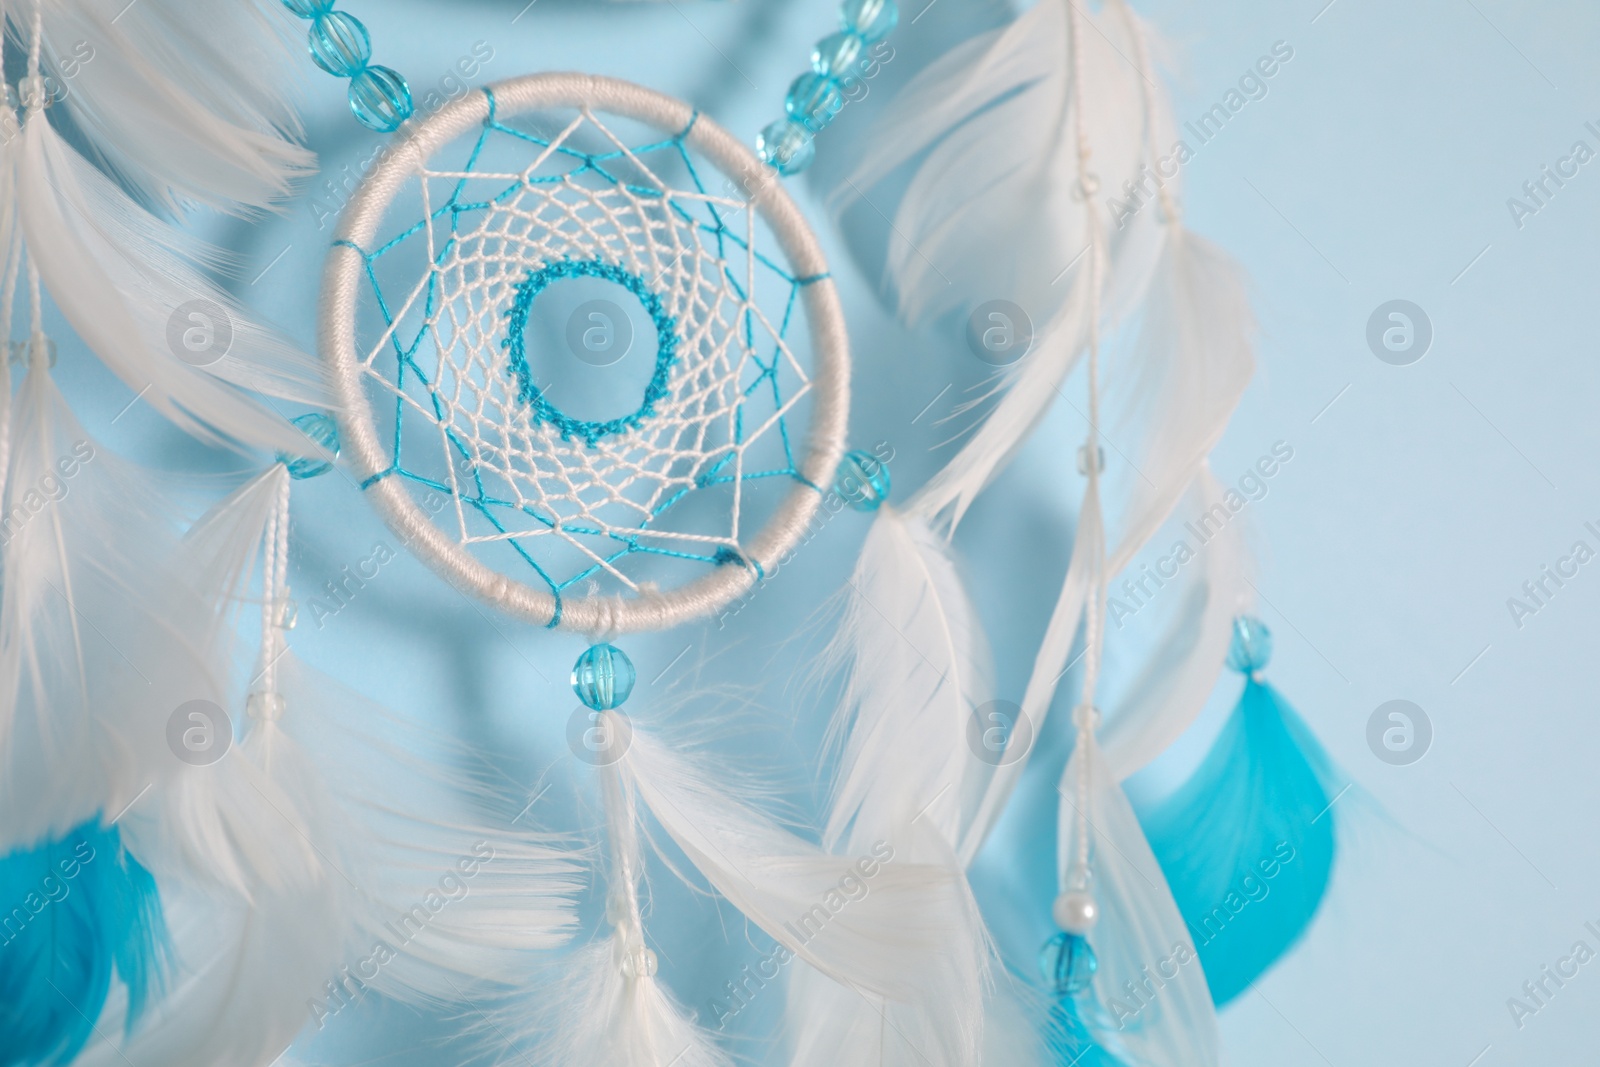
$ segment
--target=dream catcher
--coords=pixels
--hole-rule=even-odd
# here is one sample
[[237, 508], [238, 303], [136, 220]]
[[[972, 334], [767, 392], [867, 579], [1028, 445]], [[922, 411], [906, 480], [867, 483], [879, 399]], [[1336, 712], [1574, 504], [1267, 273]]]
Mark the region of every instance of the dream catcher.
[[[898, 22], [892, 0], [850, 0], [754, 151], [684, 103], [617, 79], [551, 73], [496, 83], [419, 118], [403, 76], [375, 63], [366, 27], [325, 0], [232, 8], [201, 30], [182, 0], [147, 0], [111, 19], [81, 0], [32, 0], [6, 21], [26, 55], [4, 152], [4, 314], [27, 293], [26, 379], [7, 407], [4, 570], [0, 596], [0, 795], [7, 805], [0, 887], [32, 902], [0, 965], [0, 1063], [271, 1063], [312, 1017], [318, 1027], [369, 989], [451, 1003], [526, 986], [532, 955], [570, 940], [586, 852], [511, 825], [517, 806], [486, 779], [480, 754], [425, 736], [295, 663], [289, 573], [292, 485], [340, 466], [406, 547], [463, 594], [528, 624], [587, 636], [571, 681], [587, 713], [573, 725], [604, 804], [605, 934], [561, 958], [562, 978], [497, 1022], [542, 1063], [706, 1064], [732, 1059], [658, 981], [641, 884], [648, 827], [658, 826], [712, 887], [804, 966], [790, 984], [794, 1064], [1097, 1062], [1169, 1067], [1218, 1062], [1213, 1008], [1286, 950], [1316, 909], [1332, 858], [1331, 820], [1303, 836], [1299, 812], [1320, 806], [1329, 774], [1308, 733], [1260, 678], [1265, 630], [1238, 615], [1239, 552], [1220, 537], [1123, 703], [1102, 726], [1096, 706], [1108, 586], [1186, 498], [1208, 508], [1223, 497], [1203, 465], [1250, 373], [1245, 306], [1227, 260], [1177, 223], [1175, 184], [1150, 177], [1151, 207], [1115, 224], [1100, 188], [1139, 183], [1174, 135], [1153, 83], [1143, 27], [1119, 1], [1092, 15], [1052, 0], [929, 67], [891, 108], [850, 189], [909, 168], [895, 239], [977, 267], [967, 244], [1014, 236], [1014, 290], [1048, 313], [1037, 347], [980, 400], [993, 406], [948, 467], [900, 506], [878, 457], [845, 449], [850, 355], [834, 278], [780, 176], [804, 170], [872, 50]], [[1090, 434], [1077, 460], [1087, 484], [1069, 571], [1021, 708], [1040, 728], [1081, 627], [1085, 668], [1060, 822], [1061, 885], [1042, 1008], [1004, 974], [965, 875], [1026, 761], [973, 762], [964, 741], [974, 711], [998, 682], [948, 538], [1081, 366], [1087, 375]], [[710, 616], [764, 580], [800, 542], [830, 493], [875, 516], [834, 652], [849, 674], [837, 724], [844, 758], [821, 845], [777, 821], [707, 760], [679, 750], [626, 713], [636, 676], [622, 638]], [[244, 213], [271, 204], [309, 164], [275, 84], [295, 25], [365, 126], [394, 133], [342, 215], [324, 275], [319, 364], [258, 326], [205, 277], [217, 260], [163, 217], [196, 203]], [[276, 460], [195, 521], [158, 481], [91, 442], [50, 382], [45, 291], [84, 340], [151, 406], [200, 438], [274, 449]], [[1237, 714], [1198, 776], [1141, 827], [1118, 784], [1188, 727], [1212, 686], [1231, 635], [1248, 686]], [[1249, 954], [1195, 946], [1185, 923], [1279, 835], [1314, 857]], [[887, 252], [900, 309], [913, 321], [964, 308], [994, 276], [976, 268], [937, 294], [905, 246]], [[1106, 466], [1102, 403], [1120, 419], [1115, 451], [1141, 470], [1137, 482]], [[1102, 336], [1128, 322], [1138, 339], [1102, 369]], [[1253, 828], [1212, 849], [1193, 848], [1225, 817]], [[106, 60], [68, 73], [80, 36]], [[1081, 246], [1050, 288], [1035, 269]], [[1145, 997], [1148, 965], [1175, 968]], [[327, 409], [282, 419], [276, 402]]]

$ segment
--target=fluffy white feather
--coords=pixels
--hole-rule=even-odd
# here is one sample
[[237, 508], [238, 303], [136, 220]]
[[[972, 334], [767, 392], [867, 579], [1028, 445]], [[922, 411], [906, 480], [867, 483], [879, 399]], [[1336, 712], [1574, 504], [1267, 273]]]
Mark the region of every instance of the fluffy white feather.
[[[883, 180], [915, 164], [910, 181], [893, 214], [887, 270], [903, 317], [915, 323], [1001, 296], [1023, 306], [1035, 324], [1035, 346], [957, 414], [983, 408], [983, 417], [961, 449], [923, 490], [923, 497], [951, 528], [1047, 414], [1087, 343], [1093, 297], [1089, 247], [1094, 226], [1106, 235], [1099, 282], [1103, 318], [1114, 322], [1140, 300], [1166, 236], [1155, 209], [1128, 213], [1114, 206], [1128, 183], [1150, 183], [1151, 145], [1165, 143], [1172, 122], [1163, 97], [1130, 59], [1144, 30], [1123, 2], [1112, 0], [1099, 13], [1082, 12], [1081, 79], [1069, 58], [1069, 0], [1041, 0], [1007, 27], [967, 42], [919, 74], [879, 117], [867, 142], [873, 148], [831, 196], [841, 209], [866, 196]], [[1087, 200], [1077, 141], [1080, 125], [1092, 148]]]
[[[1087, 497], [1080, 514], [1067, 574], [1035, 658], [1035, 663], [1021, 701], [1021, 713], [1036, 735], [1048, 713], [1060, 676], [1064, 673], [1090, 593], [1092, 563], [1102, 553], [1104, 531], [1097, 497]], [[1029, 759], [1026, 751], [1019, 759], [997, 766], [988, 783], [970, 827], [960, 846], [960, 855], [970, 864], [998, 819]]]
[[921, 516], [884, 506], [874, 521], [851, 578], [843, 618], [826, 658], [849, 672], [831, 732], [845, 741], [823, 843], [832, 850], [847, 842], [853, 850], [889, 834], [894, 827], [918, 818], [953, 843], [962, 831], [963, 782], [972, 761], [964, 741], [974, 707], [990, 696], [992, 668], [986, 638], [945, 543], [931, 532]]
[[73, 417], [40, 355], [32, 364], [11, 406], [10, 451], [0, 525], [0, 789], [0, 852], [60, 833], [98, 815], [111, 820], [148, 788], [169, 780], [184, 768], [167, 748], [167, 719], [180, 704], [193, 699], [224, 700], [210, 607], [189, 587], [173, 507], [154, 478], [93, 441]]
[[1221, 438], [1254, 371], [1253, 320], [1238, 266], [1212, 243], [1174, 223], [1139, 316], [1136, 341], [1107, 362], [1103, 384], [1107, 439], [1115, 446], [1115, 458], [1130, 469], [1107, 485], [1106, 516], [1109, 543], [1118, 547], [1112, 575], [1148, 541], [1196, 479], [1210, 451]]
[[541, 985], [536, 1010], [540, 1026], [507, 1031], [512, 1048], [504, 1056], [502, 1063], [556, 1067], [577, 1064], [603, 1064], [618, 1067], [732, 1067], [733, 1061], [716, 1046], [707, 1032], [688, 1019], [655, 977], [632, 979], [624, 974], [615, 939], [608, 937], [581, 948], [562, 960], [560, 978]]
[[[1092, 147], [1091, 171], [1101, 190], [1092, 199], [1106, 226], [1117, 227], [1108, 203], [1126, 181], [1137, 180], [1147, 157], [1145, 78], [1130, 60], [1136, 23], [1120, 1], [1082, 15], [1090, 28], [1081, 43], [1084, 70], [1075, 71], [1069, 57], [1069, 0], [1041, 0], [1008, 26], [965, 43], [918, 74], [877, 119], [869, 141], [873, 148], [829, 198], [838, 210], [847, 207], [895, 171], [915, 160], [916, 168], [895, 212], [887, 268], [902, 314], [913, 324], [1002, 294], [1042, 320], [1062, 303], [1062, 276], [1089, 242], [1089, 217], [1080, 190], [1077, 135], [1080, 121]], [[1127, 250], [1130, 281], [1144, 272], [1132, 261], [1150, 262], [1160, 232], [1135, 216], [1135, 223], [1119, 233], [1117, 259]], [[1076, 99], [1077, 84], [1084, 86], [1086, 98]]]
[[[321, 368], [313, 359], [258, 325], [196, 267], [204, 251], [174, 227], [148, 214], [62, 140], [41, 112], [35, 111], [24, 125], [16, 168], [18, 212], [28, 251], [54, 301], [81, 338], [136, 393], [176, 424], [200, 436], [290, 450], [303, 448], [303, 438], [284, 419], [244, 392], [251, 389], [304, 404], [327, 405]], [[169, 345], [168, 328], [179, 306], [202, 299], [221, 309], [232, 332], [232, 346], [206, 367], [185, 362]]]
[[196, 0], [138, 0], [136, 4], [107, 6], [90, 0], [43, 0], [43, 72], [52, 79], [62, 105], [109, 170], [148, 201], [174, 211], [190, 200], [223, 210], [265, 206], [287, 195], [292, 180], [311, 171], [314, 159], [292, 139], [299, 135], [299, 122], [284, 87], [297, 84], [296, 64], [306, 63], [303, 50], [288, 47], [309, 25], [293, 18], [281, 3], [256, 0], [219, 4]]
[[[273, 1062], [303, 1028], [321, 1025], [369, 991], [458, 1003], [479, 987], [502, 988], [527, 972], [528, 954], [558, 946], [571, 934], [582, 856], [539, 834], [510, 827], [517, 806], [471, 773], [440, 768], [471, 766], [472, 753], [412, 727], [282, 655], [275, 663], [281, 718], [270, 704], [239, 699], [261, 679], [250, 665], [227, 705], [242, 737], [218, 762], [185, 770], [136, 806], [122, 822], [130, 849], [157, 876], [176, 941], [178, 969], [169, 991], [119, 1051], [102, 1044], [91, 1049], [85, 1062], [196, 1066], [224, 1063], [253, 1067]], [[213, 624], [233, 624], [288, 475], [280, 464], [238, 490], [197, 525], [186, 542], [193, 580], [209, 587]]]
[[1113, 709], [1100, 735], [1107, 765], [1118, 780], [1124, 780], [1153, 761], [1193, 723], [1214, 690], [1232, 638], [1232, 620], [1248, 606], [1250, 590], [1246, 578], [1248, 555], [1238, 523], [1231, 520], [1222, 489], [1205, 466], [1189, 491], [1189, 513], [1215, 531], [1199, 551], [1194, 574], [1183, 576], [1175, 589], [1162, 595], [1176, 599], [1176, 609], [1169, 613], [1160, 634]]
[[[1142, 1067], [1216, 1067], [1220, 1042], [1214, 1008], [1195, 946], [1128, 801], [1092, 737], [1075, 751], [1062, 778], [1058, 853], [1064, 869], [1078, 851], [1080, 829], [1086, 821], [1095, 894], [1101, 917], [1088, 938], [1099, 962], [1090, 991], [1077, 1000], [1080, 1017], [1094, 1038], [1119, 1062]], [[1081, 770], [1089, 773], [1088, 810], [1080, 813], [1075, 783]]]
[[652, 815], [711, 885], [770, 936], [824, 975], [858, 994], [943, 1014], [928, 1031], [935, 1045], [921, 1051], [935, 1063], [969, 1063], [978, 1035], [961, 1005], [981, 1005], [985, 990], [972, 984], [988, 949], [975, 914], [952, 925], [947, 919], [975, 908], [964, 878], [952, 859], [935, 864], [915, 860], [938, 848], [937, 834], [904, 824], [861, 856], [835, 856], [805, 841], [715, 784], [718, 779], [635, 728], [629, 750], [618, 764]]
[[[945, 866], [966, 885], [953, 851], [976, 788], [966, 738], [975, 706], [990, 694], [992, 671], [986, 639], [945, 543], [930, 531], [922, 514], [903, 514], [886, 504], [876, 517], [851, 579], [841, 623], [825, 659], [845, 671], [845, 688], [830, 731], [843, 745], [823, 843], [833, 852], [859, 855], [877, 841], [891, 841], [914, 862]], [[972, 1063], [983, 1038], [982, 999], [938, 1006], [884, 1002], [837, 983], [805, 967], [792, 980], [789, 1002], [794, 1064]], [[988, 944], [980, 915], [966, 894], [955, 894], [939, 920], [975, 947]], [[983, 990], [989, 986], [989, 958], [981, 952], [949, 960], [969, 971], [958, 979], [962, 988]], [[955, 1043], [939, 1034], [953, 1025], [957, 1032], [977, 1038]], [[920, 833], [912, 837], [899, 831], [915, 822]], [[965, 1059], [942, 1059], [954, 1047]]]
[[[1086, 549], [1102, 537], [1111, 547], [1104, 564], [1108, 583], [1128, 566], [1200, 478], [1207, 456], [1224, 430], [1253, 371], [1252, 321], [1236, 267], [1204, 239], [1175, 227], [1149, 292], [1137, 339], [1122, 358], [1108, 367], [1104, 405], [1113, 415], [1115, 453], [1128, 458], [1128, 470], [1119, 478], [1104, 477], [1115, 512], [1096, 500], [1085, 504], [1067, 577], [1037, 655], [1021, 708], [1034, 730], [1040, 729], [1069, 658], [1087, 601], [1095, 558]], [[1131, 700], [1114, 717], [1114, 767], [1128, 774], [1144, 765], [1198, 715], [1220, 670], [1242, 565], [1237, 530], [1228, 529], [1214, 552], [1207, 553], [1190, 621], [1203, 624], [1196, 631], [1181, 624], [1160, 642], [1133, 688]], [[1025, 759], [996, 770], [968, 848], [973, 855], [1020, 775]]]
[[[605, 910], [612, 927], [609, 936], [583, 947], [551, 965], [556, 974], [536, 984], [526, 995], [513, 1001], [490, 1028], [504, 1036], [508, 1051], [502, 1062], [547, 1064], [552, 1067], [581, 1063], [613, 1064], [619, 1067], [657, 1067], [662, 1064], [683, 1064], [695, 1067], [732, 1067], [732, 1061], [717, 1045], [709, 1032], [687, 1017], [655, 973], [656, 958], [646, 944], [639, 890], [643, 877], [636, 794], [614, 765], [598, 767], [604, 798], [606, 837], [610, 857]], [[626, 724], [613, 718], [612, 727], [626, 730]]]

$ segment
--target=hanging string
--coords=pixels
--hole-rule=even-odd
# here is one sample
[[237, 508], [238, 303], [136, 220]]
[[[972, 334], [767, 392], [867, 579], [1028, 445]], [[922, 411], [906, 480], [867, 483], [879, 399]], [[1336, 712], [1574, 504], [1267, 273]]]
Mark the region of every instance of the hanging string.
[[287, 579], [289, 524], [290, 478], [282, 477], [280, 495], [269, 519], [264, 540], [262, 595], [262, 628], [257, 717], [276, 719], [280, 709], [277, 679], [278, 663], [286, 649], [284, 626], [289, 608]]
[[1176, 229], [1180, 222], [1180, 211], [1159, 171], [1161, 158], [1155, 141], [1156, 129], [1156, 94], [1147, 36], [1131, 11], [1124, 8], [1125, 14], [1135, 45], [1139, 73], [1149, 89], [1143, 93], [1143, 103], [1146, 152], [1156, 169], [1155, 175], [1158, 200], [1164, 217], [1170, 226]]
[[1091, 538], [1089, 559], [1090, 593], [1085, 608], [1085, 675], [1080, 704], [1074, 715], [1077, 730], [1078, 772], [1076, 784], [1076, 846], [1068, 881], [1087, 883], [1090, 857], [1090, 774], [1085, 752], [1092, 741], [1098, 715], [1095, 700], [1103, 654], [1106, 590], [1103, 528], [1100, 507], [1101, 456], [1099, 368], [1102, 291], [1105, 263], [1104, 233], [1092, 199], [1098, 188], [1098, 178], [1089, 170], [1092, 154], [1084, 112], [1085, 96], [1082, 13], [1077, 5], [1069, 2], [1067, 22], [1069, 52], [1073, 71], [1073, 94], [1078, 103], [1074, 121], [1081, 189], [1090, 240], [1088, 346], [1087, 360], [1088, 430], [1080, 456], [1087, 483], [1082, 514], [1092, 526], [1078, 533]]
[[36, 266], [30, 258], [28, 264], [30, 307], [30, 362], [44, 352], [47, 346], [43, 325], [42, 296], [41, 278]]
[[[21, 269], [22, 253], [21, 241], [13, 240], [7, 260], [3, 286], [0, 290], [0, 343], [4, 343], [4, 350], [0, 352], [0, 501], [4, 501], [9, 478], [12, 439], [11, 430], [12, 365], [11, 332], [16, 288]], [[0, 28], [4, 27], [4, 15], [0, 12]]]
[[[618, 762], [611, 762], [599, 766], [603, 805], [606, 816], [612, 868], [611, 884], [607, 898], [607, 918], [612, 923], [616, 940], [617, 962], [625, 977], [635, 980], [654, 976], [658, 965], [655, 953], [645, 945], [639, 891], [641, 875], [636, 803], [634, 795], [624, 782]], [[601, 712], [601, 726], [615, 740], [630, 728], [615, 710]]]

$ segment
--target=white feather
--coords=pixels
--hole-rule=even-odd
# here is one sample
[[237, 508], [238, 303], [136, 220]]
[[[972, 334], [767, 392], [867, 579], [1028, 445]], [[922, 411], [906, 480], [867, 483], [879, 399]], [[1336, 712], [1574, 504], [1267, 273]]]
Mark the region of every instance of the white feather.
[[960, 836], [964, 780], [972, 762], [964, 742], [974, 708], [991, 695], [992, 672], [986, 638], [945, 543], [930, 531], [920, 516], [902, 513], [885, 504], [874, 521], [855, 568], [843, 618], [826, 658], [850, 670], [831, 733], [846, 739], [823, 843], [832, 850], [849, 840], [851, 850], [888, 835], [895, 826], [921, 818], [952, 843]]
[[[1108, 366], [1105, 407], [1115, 414], [1115, 451], [1130, 458], [1120, 493], [1115, 479], [1104, 479], [1122, 502], [1113, 519], [1105, 520], [1100, 502], [1088, 502], [1079, 520], [1079, 535], [1064, 586], [1039, 649], [1021, 709], [1035, 732], [1041, 728], [1070, 655], [1088, 596], [1093, 556], [1085, 551], [1086, 533], [1114, 544], [1104, 564], [1108, 583], [1123, 571], [1173, 512], [1179, 500], [1200, 477], [1207, 456], [1225, 428], [1252, 373], [1251, 319], [1236, 267], [1206, 241], [1180, 229], [1170, 239], [1143, 312], [1138, 339], [1121, 361]], [[1191, 621], [1204, 623], [1198, 631], [1180, 626], [1159, 644], [1110, 736], [1116, 770], [1132, 774], [1197, 717], [1221, 668], [1229, 619], [1224, 617], [1235, 606], [1241, 563], [1236, 531], [1230, 531], [1216, 552], [1208, 554]], [[964, 854], [975, 854], [1026, 763], [1026, 758], [997, 770]]]
[[[1042, 726], [1077, 635], [1089, 594], [1092, 562], [1102, 550], [1103, 530], [1098, 499], [1090, 495], [1081, 510], [1067, 574], [1037, 653], [1020, 707], [1020, 716], [1028, 722], [1035, 737]], [[986, 788], [973, 821], [960, 846], [960, 855], [969, 865], [982, 846], [1028, 762], [1029, 751], [1024, 751], [1020, 759], [997, 766]]]
[[[1097, 13], [1083, 12], [1084, 101], [1076, 100], [1068, 39], [1069, 0], [1041, 0], [1010, 26], [965, 43], [918, 75], [879, 117], [868, 141], [874, 148], [832, 194], [836, 205], [849, 205], [901, 168], [916, 162], [914, 175], [894, 214], [887, 267], [904, 317], [913, 323], [1001, 296], [1020, 305], [1034, 323], [1034, 347], [958, 413], [987, 409], [961, 451], [925, 485], [919, 497], [953, 529], [981, 490], [1010, 460], [1051, 408], [1087, 344], [1096, 272], [1089, 269], [1091, 226], [1108, 235], [1099, 280], [1103, 319], [1114, 323], [1144, 294], [1167, 233], [1153, 209], [1128, 214], [1114, 206], [1126, 183], [1146, 181], [1144, 168], [1153, 164], [1150, 146], [1163, 143], [1172, 124], [1165, 100], [1131, 60], [1145, 31], [1123, 2], [1114, 0]], [[1100, 191], [1084, 201], [1076, 140], [1080, 118], [1092, 149], [1090, 178]], [[1177, 178], [1166, 182], [1175, 195]]]
[[656, 977], [630, 979], [624, 975], [614, 939], [608, 937], [583, 947], [561, 961], [560, 978], [540, 985], [535, 1009], [540, 1025], [507, 1031], [512, 1048], [501, 1062], [558, 1067], [582, 1063], [616, 1067], [732, 1067], [733, 1061], [715, 1045], [707, 1031], [690, 1021]]
[[657, 821], [711, 885], [770, 936], [827, 977], [861, 995], [946, 1015], [928, 1028], [935, 1045], [921, 1051], [935, 1063], [968, 1063], [978, 1037], [962, 1005], [981, 1006], [984, 990], [971, 984], [988, 949], [976, 916], [964, 917], [976, 905], [952, 857], [938, 864], [915, 860], [939, 848], [938, 837], [915, 823], [901, 826], [862, 856], [834, 856], [777, 825], [770, 817], [715, 785], [716, 776], [672, 752], [635, 727], [630, 747], [619, 765]]
[[[876, 517], [856, 566], [841, 624], [825, 658], [846, 671], [846, 684], [830, 732], [844, 743], [823, 844], [835, 853], [860, 854], [878, 840], [896, 840], [899, 829], [915, 823], [935, 845], [907, 856], [915, 862], [947, 866], [965, 883], [954, 856], [969, 798], [980, 787], [965, 740], [976, 705], [989, 695], [992, 671], [986, 639], [946, 546], [917, 514], [904, 514], [886, 505]], [[881, 1003], [805, 967], [793, 979], [789, 1000], [795, 1064], [974, 1062], [984, 1026], [979, 999], [929, 1010], [928, 1005]], [[955, 895], [939, 920], [954, 930], [967, 925], [962, 941], [979, 947], [988, 944], [979, 913], [965, 895]], [[989, 985], [989, 957], [981, 952], [949, 961], [969, 971], [958, 979], [962, 988], [982, 990]], [[952, 1047], [964, 1058], [946, 1061], [940, 1057]], [[902, 850], [917, 847], [900, 836]], [[950, 1029], [961, 1037], [940, 1036]]]
[[[1248, 556], [1237, 522], [1223, 522], [1204, 545], [1197, 546], [1198, 570], [1162, 596], [1177, 599], [1176, 609], [1166, 618], [1163, 630], [1101, 729], [1102, 746], [1108, 766], [1118, 780], [1124, 780], [1150, 763], [1194, 722], [1215, 689], [1232, 637], [1232, 619], [1248, 606], [1250, 590], [1245, 576]], [[1206, 466], [1188, 493], [1197, 520], [1223, 505], [1223, 491]]]
[[[1008, 26], [966, 43], [919, 74], [879, 116], [867, 141], [873, 148], [831, 196], [836, 208], [847, 207], [900, 167], [917, 160], [916, 170], [894, 214], [887, 268], [905, 319], [915, 323], [1001, 295], [1018, 303], [1042, 323], [1063, 303], [1062, 277], [1089, 242], [1089, 213], [1081, 199], [1077, 136], [1080, 118], [1092, 149], [1092, 171], [1101, 191], [1102, 225], [1117, 226], [1108, 203], [1147, 160], [1147, 81], [1130, 60], [1138, 25], [1121, 2], [1081, 15], [1088, 28], [1080, 45], [1085, 70], [1076, 73], [1069, 58], [1069, 0], [1041, 0]], [[1149, 212], [1119, 233], [1111, 259], [1134, 281], [1147, 270], [1159, 236]], [[1086, 100], [1075, 99], [1074, 83], [1085, 86]], [[1112, 285], [1113, 305], [1119, 303], [1120, 287]]]
[[251, 0], [220, 4], [198, 0], [139, 0], [135, 4], [109, 6], [88, 0], [43, 0], [44, 72], [51, 77], [71, 118], [109, 170], [147, 201], [175, 211], [188, 200], [224, 210], [265, 206], [288, 195], [292, 180], [313, 170], [313, 156], [290, 139], [299, 135], [299, 122], [283, 88], [296, 83], [304, 51], [287, 46], [308, 24], [295, 20], [281, 3]]
[[489, 1025], [511, 1049], [503, 1062], [544, 1064], [555, 1067], [581, 1063], [614, 1064], [618, 1067], [658, 1067], [663, 1064], [682, 1064], [697, 1067], [732, 1067], [732, 1060], [718, 1048], [710, 1032], [687, 1017], [650, 966], [640, 966], [641, 958], [655, 959], [646, 946], [639, 890], [643, 877], [636, 794], [614, 765], [598, 767], [604, 798], [606, 835], [610, 856], [606, 896], [611, 935], [583, 947], [549, 966], [556, 974], [534, 985], [525, 995], [510, 1002]]
[[97, 815], [111, 820], [147, 788], [169, 780], [184, 768], [167, 748], [167, 721], [180, 704], [193, 699], [225, 700], [215, 654], [217, 644], [209, 607], [189, 586], [172, 507], [154, 478], [93, 441], [72, 416], [41, 357], [32, 364], [12, 405], [11, 446], [0, 525], [0, 780], [0, 853], [67, 830]]
[[1125, 352], [1108, 360], [1103, 383], [1104, 409], [1109, 417], [1104, 431], [1118, 458], [1131, 468], [1119, 479], [1108, 479], [1106, 514], [1109, 542], [1119, 547], [1113, 575], [1154, 535], [1198, 476], [1207, 456], [1223, 434], [1254, 371], [1253, 320], [1237, 264], [1205, 239], [1174, 224], [1146, 297], [1136, 340]]
[[[54, 300], [76, 332], [127, 385], [168, 418], [197, 435], [289, 450], [304, 449], [303, 437], [281, 417], [244, 392], [251, 389], [304, 404], [327, 405], [320, 364], [252, 321], [239, 305], [203, 276], [195, 261], [204, 258], [203, 249], [172, 226], [151, 216], [61, 140], [40, 111], [25, 123], [17, 166], [18, 209], [28, 250]], [[182, 304], [201, 299], [221, 308], [232, 332], [232, 346], [208, 367], [184, 362], [168, 343], [169, 324]]]
[[[136, 1063], [199, 1067], [220, 1063], [250, 1067], [271, 1063], [307, 1025], [318, 1026], [372, 989], [396, 996], [460, 1003], [483, 983], [502, 987], [526, 973], [529, 954], [559, 946], [571, 934], [581, 858], [542, 835], [509, 826], [516, 807], [471, 772], [473, 752], [418, 731], [284, 655], [275, 663], [283, 718], [245, 716], [236, 693], [231, 705], [243, 738], [214, 764], [190, 768], [137, 805], [122, 823], [132, 852], [152, 871], [163, 894], [177, 947], [177, 972], [171, 986], [119, 1052], [102, 1043], [84, 1062], [111, 1063], [124, 1054]], [[195, 581], [209, 586], [213, 623], [231, 624], [246, 599], [250, 568], [289, 475], [279, 464], [230, 496], [195, 527], [186, 543]]]
[[1087, 938], [1099, 962], [1090, 991], [1077, 1000], [1080, 1016], [1092, 1035], [1118, 1062], [1145, 1067], [1215, 1067], [1220, 1061], [1216, 1016], [1197, 951], [1129, 803], [1092, 737], [1072, 755], [1062, 779], [1058, 855], [1064, 871], [1077, 852], [1081, 821], [1073, 784], [1081, 770], [1089, 774], [1087, 821], [1094, 895], [1100, 907], [1100, 919]]

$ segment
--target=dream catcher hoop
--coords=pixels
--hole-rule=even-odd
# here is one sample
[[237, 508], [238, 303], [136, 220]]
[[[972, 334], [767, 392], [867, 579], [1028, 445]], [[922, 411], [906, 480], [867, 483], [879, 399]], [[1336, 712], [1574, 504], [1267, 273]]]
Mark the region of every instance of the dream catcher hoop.
[[[848, 339], [838, 297], [815, 237], [772, 171], [728, 132], [683, 102], [621, 80], [558, 72], [511, 79], [475, 92], [422, 121], [377, 162], [345, 211], [325, 272], [320, 335], [338, 399], [342, 450], [353, 472], [395, 534], [455, 587], [531, 623], [597, 635], [660, 629], [713, 612], [750, 589], [798, 542], [840, 464], [848, 411]], [[542, 344], [529, 320], [550, 287], [579, 278], [609, 282], [646, 314], [656, 335], [653, 367], [636, 406], [590, 418], [568, 410], [541, 375]], [[780, 500], [755, 508], [752, 488], [776, 478], [790, 483]], [[391, 261], [406, 256], [412, 272], [395, 287], [384, 274]], [[644, 128], [649, 138], [630, 148], [612, 126]], [[803, 436], [790, 427], [803, 400], [811, 410]], [[409, 189], [421, 210], [395, 223]], [[802, 331], [810, 348], [809, 368], [795, 352]], [[540, 126], [552, 112], [572, 116]]]

